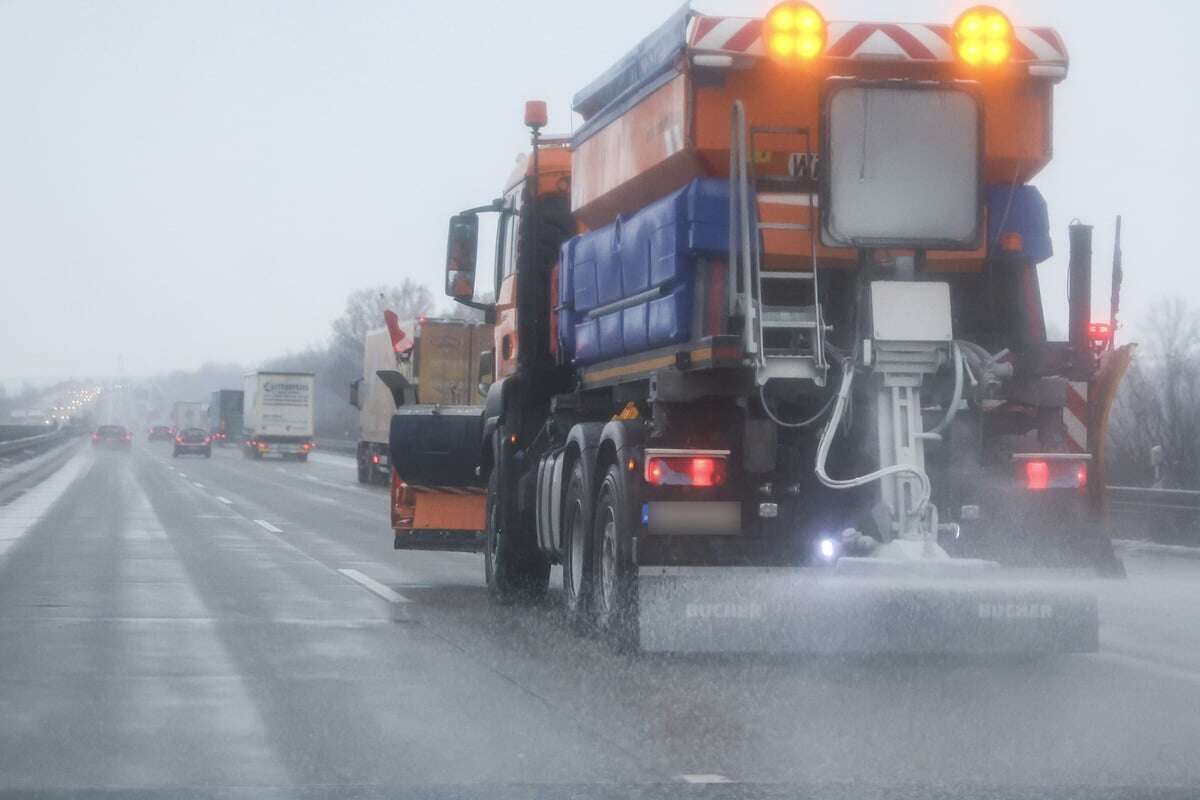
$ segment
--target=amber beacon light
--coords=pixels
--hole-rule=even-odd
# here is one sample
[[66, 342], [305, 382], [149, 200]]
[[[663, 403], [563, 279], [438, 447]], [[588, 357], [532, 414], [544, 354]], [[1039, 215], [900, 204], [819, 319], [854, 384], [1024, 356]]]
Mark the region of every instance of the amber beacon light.
[[1013, 28], [1007, 17], [996, 9], [985, 6], [976, 6], [963, 13], [955, 23], [954, 28], [957, 55], [961, 61], [972, 66], [997, 66], [1008, 61], [1013, 49]]
[[825, 20], [813, 6], [802, 2], [785, 2], [772, 9], [765, 20], [765, 39], [769, 53], [774, 57], [783, 61], [798, 62], [810, 61], [820, 55], [824, 49], [826, 38]]

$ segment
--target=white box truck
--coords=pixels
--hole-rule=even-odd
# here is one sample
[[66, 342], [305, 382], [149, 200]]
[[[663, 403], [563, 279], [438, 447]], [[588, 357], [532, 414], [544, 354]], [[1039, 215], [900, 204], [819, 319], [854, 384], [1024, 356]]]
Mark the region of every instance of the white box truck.
[[244, 375], [244, 416], [245, 456], [259, 460], [266, 455], [273, 455], [305, 461], [313, 447], [314, 419], [314, 375], [310, 373], [257, 371]]
[[178, 434], [188, 428], [202, 428], [208, 431], [208, 419], [207, 404], [200, 401], [177, 401], [173, 403], [171, 415], [171, 424], [173, 428], [173, 434]]

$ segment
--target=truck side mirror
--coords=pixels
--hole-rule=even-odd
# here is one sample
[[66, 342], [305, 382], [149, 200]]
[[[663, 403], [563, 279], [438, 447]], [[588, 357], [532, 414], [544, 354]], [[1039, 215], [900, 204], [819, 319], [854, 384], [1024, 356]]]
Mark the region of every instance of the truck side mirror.
[[486, 397], [491, 384], [494, 382], [494, 350], [483, 351], [479, 354], [478, 371], [478, 376], [479, 380], [478, 389], [480, 395]]
[[446, 294], [457, 301], [469, 301], [473, 300], [478, 240], [478, 218], [474, 213], [456, 215], [450, 218], [448, 237], [446, 265]]
[[363, 381], [361, 378], [350, 383], [350, 387], [349, 402], [351, 406], [361, 410], [360, 388]]

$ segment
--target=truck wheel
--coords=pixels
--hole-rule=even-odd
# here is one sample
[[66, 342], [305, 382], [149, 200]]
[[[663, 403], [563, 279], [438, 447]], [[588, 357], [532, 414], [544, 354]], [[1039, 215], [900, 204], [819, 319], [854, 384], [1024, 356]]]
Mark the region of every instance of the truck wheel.
[[301, 462], [308, 462], [308, 453], [297, 454], [297, 460]]
[[366, 484], [371, 482], [371, 474], [369, 465], [364, 461], [361, 455], [359, 455], [356, 460], [357, 470], [357, 479], [359, 484]]
[[597, 626], [604, 636], [618, 652], [636, 651], [638, 643], [637, 592], [636, 570], [633, 561], [629, 509], [619, 465], [613, 465], [608, 468], [599, 490], [593, 526], [594, 577], [593, 601]]
[[262, 452], [257, 449], [253, 451], [252, 456], [253, 460], [262, 460], [263, 456]]
[[562, 524], [563, 538], [562, 592], [565, 613], [569, 626], [576, 632], [585, 633], [592, 622], [590, 615], [593, 564], [591, 500], [582, 462], [576, 460], [567, 488]]
[[546, 595], [548, 588], [550, 565], [538, 552], [533, 542], [523, 542], [517, 537], [504, 531], [499, 518], [499, 508], [495, 498], [499, 490], [498, 473], [494, 471], [489, 479], [486, 513], [485, 550], [485, 575], [489, 593], [494, 602], [505, 604], [538, 601]]

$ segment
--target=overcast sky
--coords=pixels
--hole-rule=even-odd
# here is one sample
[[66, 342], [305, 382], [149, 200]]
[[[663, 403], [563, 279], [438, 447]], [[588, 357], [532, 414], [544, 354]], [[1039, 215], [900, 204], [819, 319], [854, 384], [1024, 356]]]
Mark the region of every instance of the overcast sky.
[[[552, 130], [568, 129], [570, 97], [671, 13], [677, 0], [602, 0], [598, 2], [402, 2], [267, 0], [144, 2], [0, 0], [0, 380], [114, 374], [120, 361], [130, 376], [197, 366], [206, 359], [247, 363], [323, 340], [348, 291], [412, 276], [439, 292], [447, 215], [495, 196], [527, 137], [521, 126], [522, 102], [534, 96], [549, 101]], [[1200, 14], [1192, 2], [1097, 3], [1014, 0], [1001, 4], [1017, 24], [1049, 24], [1061, 31], [1071, 53], [1071, 76], [1056, 91], [1055, 161], [1035, 182], [1049, 199], [1058, 253], [1042, 270], [1048, 317], [1065, 319], [1066, 223], [1075, 216], [1097, 225], [1097, 307], [1104, 307], [1112, 216], [1125, 214], [1126, 319], [1142, 316], [1155, 298], [1168, 294], [1200, 303], [1194, 240], [1200, 173], [1196, 157]], [[819, 4], [829, 19], [949, 22], [968, 4], [938, 0], [830, 0]], [[717, 14], [762, 15], [771, 1], [697, 0], [696, 9]]]

